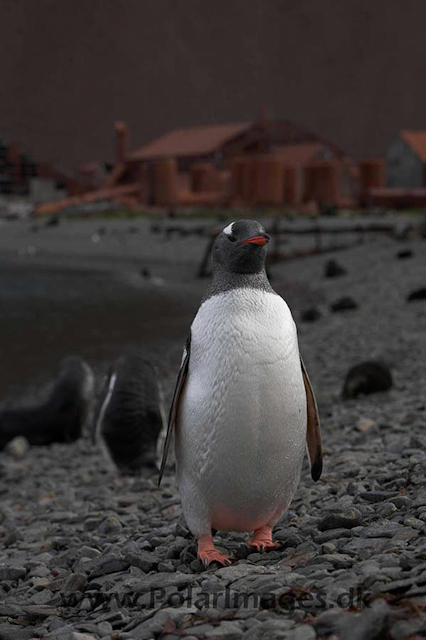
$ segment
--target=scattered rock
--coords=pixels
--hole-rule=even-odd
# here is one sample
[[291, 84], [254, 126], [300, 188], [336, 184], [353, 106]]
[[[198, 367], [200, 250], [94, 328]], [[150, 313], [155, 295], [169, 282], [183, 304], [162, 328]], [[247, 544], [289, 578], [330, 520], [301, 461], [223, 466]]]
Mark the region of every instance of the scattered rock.
[[2, 622], [0, 625], [0, 637], [3, 640], [29, 640], [34, 637], [33, 628], [20, 628], [13, 624], [10, 624], [6, 622]]
[[109, 516], [98, 526], [98, 532], [103, 535], [111, 535], [116, 534], [121, 532], [122, 526], [118, 519], [114, 516]]
[[424, 632], [425, 628], [424, 621], [418, 619], [416, 620], [401, 620], [395, 623], [392, 627], [390, 633], [390, 637], [394, 640], [405, 640], [408, 638], [412, 638], [412, 640], [420, 639], [423, 635], [421, 636], [413, 635], [420, 631]]
[[370, 491], [366, 492], [362, 492], [360, 495], [361, 498], [371, 503], [382, 502], [391, 498], [397, 497], [400, 493], [393, 491]]
[[352, 310], [358, 308], [358, 304], [349, 296], [345, 296], [340, 298], [330, 305], [330, 310], [333, 312], [342, 312]]
[[145, 577], [137, 583], [134, 589], [135, 593], [143, 593], [151, 590], [152, 589], [165, 589], [168, 587], [180, 588], [193, 582], [196, 578], [196, 576], [183, 573], [177, 571], [173, 573], [165, 572], [167, 573], [156, 573]]
[[361, 395], [367, 395], [378, 392], [389, 390], [393, 384], [392, 375], [389, 368], [383, 363], [376, 361], [366, 361], [351, 367], [346, 376], [343, 388], [342, 395], [343, 399], [350, 399], [355, 398]]
[[316, 307], [312, 307], [302, 312], [300, 318], [301, 322], [314, 322], [321, 318], [321, 314], [320, 310]]
[[65, 581], [63, 588], [65, 594], [73, 593], [76, 591], [83, 591], [85, 586], [87, 582], [87, 578], [85, 574], [79, 573], [71, 573]]
[[375, 425], [374, 421], [367, 419], [363, 419], [358, 422], [357, 426], [357, 430], [363, 433], [369, 431], [373, 428], [375, 427]]
[[122, 571], [127, 570], [130, 564], [119, 555], [111, 554], [113, 553], [101, 556], [92, 560], [86, 560], [82, 559], [76, 566], [76, 572], [89, 574], [90, 578], [95, 578]]
[[159, 557], [152, 553], [147, 551], [140, 551], [137, 553], [129, 553], [125, 556], [125, 560], [132, 566], [138, 567], [143, 571], [147, 573], [157, 568], [158, 565], [161, 560]]
[[396, 255], [397, 259], [404, 259], [411, 258], [413, 255], [413, 251], [409, 249], [406, 249], [398, 251]]
[[25, 577], [27, 573], [27, 571], [24, 567], [14, 566], [15, 565], [0, 564], [0, 581], [15, 581]]
[[422, 287], [411, 292], [406, 298], [407, 302], [426, 300], [426, 287]]
[[382, 600], [377, 600], [373, 603], [371, 608], [364, 611], [358, 616], [350, 616], [350, 625], [347, 625], [344, 633], [340, 636], [341, 640], [385, 640], [389, 627], [389, 622], [391, 611], [387, 603]]
[[331, 259], [326, 262], [324, 269], [324, 276], [327, 278], [334, 278], [343, 276], [347, 274], [347, 270], [334, 259]]
[[364, 528], [360, 533], [361, 537], [372, 538], [392, 538], [403, 531], [405, 527], [399, 523], [393, 522], [380, 522], [378, 523], [374, 523]]
[[16, 436], [6, 445], [5, 450], [7, 454], [14, 458], [18, 460], [24, 458], [28, 451], [30, 446], [28, 440], [23, 436]]
[[318, 524], [318, 530], [323, 531], [345, 529], [351, 529], [361, 525], [362, 523], [357, 512], [350, 510], [346, 512], [340, 513], [338, 512], [334, 513], [330, 513], [320, 520]]
[[[354, 526], [359, 526], [351, 524], [351, 526], [344, 528], [333, 528], [326, 530], [322, 533], [314, 537], [314, 541], [319, 544], [323, 545], [332, 541], [347, 537], [351, 537], [350, 529]], [[348, 520], [345, 518], [345, 524], [348, 524]]]

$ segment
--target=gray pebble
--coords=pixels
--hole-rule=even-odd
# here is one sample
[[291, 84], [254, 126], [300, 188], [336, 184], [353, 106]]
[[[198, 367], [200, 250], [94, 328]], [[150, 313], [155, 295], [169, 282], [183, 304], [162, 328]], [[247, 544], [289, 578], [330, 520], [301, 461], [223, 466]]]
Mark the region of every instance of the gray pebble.
[[153, 553], [146, 551], [140, 551], [137, 553], [127, 553], [125, 557], [126, 562], [133, 566], [137, 567], [143, 571], [148, 572], [155, 569], [158, 565], [160, 561], [159, 557]]
[[339, 529], [350, 529], [354, 527], [358, 526], [362, 524], [360, 519], [356, 511], [349, 511], [346, 513], [329, 513], [326, 517], [322, 518], [318, 524], [318, 529], [321, 531], [325, 531]]
[[28, 571], [23, 567], [18, 566], [14, 565], [0, 564], [0, 581], [15, 581], [25, 577]]
[[87, 583], [87, 576], [82, 573], [71, 573], [65, 581], [63, 588], [65, 594], [73, 593], [76, 591], [82, 591]]

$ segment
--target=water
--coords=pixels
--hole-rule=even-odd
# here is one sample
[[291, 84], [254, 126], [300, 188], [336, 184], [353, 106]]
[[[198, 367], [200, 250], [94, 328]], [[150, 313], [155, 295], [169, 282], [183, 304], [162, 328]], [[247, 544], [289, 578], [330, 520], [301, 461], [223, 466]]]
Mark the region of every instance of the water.
[[139, 346], [158, 363], [163, 373], [176, 361], [198, 303], [198, 295], [182, 295], [178, 287], [157, 287], [153, 285], [130, 286], [125, 280], [109, 272], [35, 266], [0, 264], [0, 401], [15, 396], [30, 385], [41, 383], [53, 374], [61, 358], [74, 352], [83, 356], [92, 367], [101, 369], [130, 347]]

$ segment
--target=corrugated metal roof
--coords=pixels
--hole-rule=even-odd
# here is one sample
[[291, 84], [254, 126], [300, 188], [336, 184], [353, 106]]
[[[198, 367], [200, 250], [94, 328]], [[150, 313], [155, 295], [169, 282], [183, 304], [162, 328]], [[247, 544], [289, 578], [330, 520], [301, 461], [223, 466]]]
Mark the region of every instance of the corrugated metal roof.
[[422, 162], [426, 162], [426, 131], [422, 130], [401, 130], [400, 136], [411, 148], [418, 157]]
[[240, 123], [196, 126], [174, 130], [128, 154], [125, 159], [132, 160], [144, 160], [168, 157], [195, 156], [201, 156], [209, 154], [221, 148], [226, 142], [243, 133], [254, 125], [252, 122]]

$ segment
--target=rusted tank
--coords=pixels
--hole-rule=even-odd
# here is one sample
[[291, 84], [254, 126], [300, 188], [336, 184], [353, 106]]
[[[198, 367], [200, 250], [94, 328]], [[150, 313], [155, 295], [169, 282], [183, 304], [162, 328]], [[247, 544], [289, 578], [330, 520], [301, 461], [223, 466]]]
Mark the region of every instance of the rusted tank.
[[271, 155], [266, 155], [253, 158], [253, 183], [252, 202], [256, 205], [262, 205], [277, 206], [283, 203], [284, 195], [284, 179], [283, 164], [281, 160]]
[[299, 170], [297, 166], [291, 165], [284, 165], [283, 169], [284, 187], [284, 196], [283, 200], [284, 204], [289, 205], [295, 205], [300, 202], [299, 187]]
[[152, 169], [153, 179], [152, 190], [153, 204], [164, 206], [175, 206], [178, 202], [178, 178], [177, 163], [175, 159], [165, 159], [154, 162]]
[[358, 165], [359, 169], [360, 191], [362, 195], [366, 195], [371, 189], [381, 189], [386, 186], [385, 163], [383, 159], [377, 158], [375, 159], [371, 159], [360, 161]]
[[210, 192], [220, 190], [220, 180], [217, 169], [209, 162], [200, 162], [192, 165], [191, 170], [191, 179], [192, 191], [196, 193]]
[[304, 171], [304, 188], [303, 201], [315, 201], [321, 203], [334, 203], [338, 202], [340, 195], [340, 168], [338, 163], [334, 161], [322, 161], [309, 164]]

